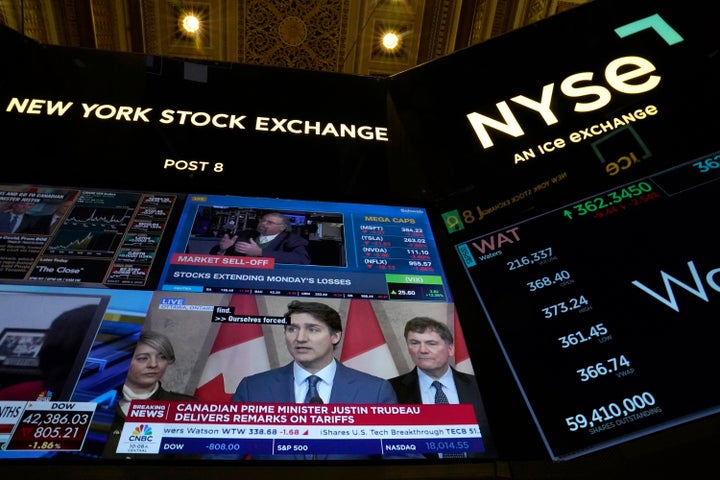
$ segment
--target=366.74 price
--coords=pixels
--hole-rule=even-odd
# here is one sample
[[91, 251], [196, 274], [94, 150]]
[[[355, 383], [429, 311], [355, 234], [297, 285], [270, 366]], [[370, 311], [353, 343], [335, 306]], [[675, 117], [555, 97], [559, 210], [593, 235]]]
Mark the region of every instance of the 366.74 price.
[[585, 382], [607, 375], [614, 372], [619, 375], [628, 374], [632, 371], [630, 368], [630, 362], [625, 355], [621, 355], [618, 357], [613, 357], [608, 359], [604, 362], [598, 362], [595, 364], [584, 367], [576, 371], [580, 376], [580, 381]]

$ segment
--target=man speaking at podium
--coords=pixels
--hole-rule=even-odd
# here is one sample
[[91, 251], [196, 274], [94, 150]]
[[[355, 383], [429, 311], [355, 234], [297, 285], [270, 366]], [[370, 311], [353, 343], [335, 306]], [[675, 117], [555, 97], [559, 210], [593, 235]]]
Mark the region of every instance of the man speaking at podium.
[[[385, 379], [345, 366], [334, 358], [334, 351], [342, 337], [342, 327], [340, 315], [335, 309], [323, 303], [296, 301], [290, 303], [284, 315], [288, 322], [284, 327], [286, 347], [294, 360], [287, 365], [245, 377], [241, 380], [231, 401], [242, 402], [309, 403], [397, 404], [397, 397], [390, 383]], [[313, 458], [349, 459], [368, 458], [368, 455], [321, 455]]]

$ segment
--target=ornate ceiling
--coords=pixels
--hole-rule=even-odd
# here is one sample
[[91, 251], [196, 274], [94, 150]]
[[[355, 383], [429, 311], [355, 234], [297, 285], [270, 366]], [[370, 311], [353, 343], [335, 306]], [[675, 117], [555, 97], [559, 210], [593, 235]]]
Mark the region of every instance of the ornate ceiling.
[[[381, 76], [387, 76], [575, 7], [589, 0], [216, 0], [0, 0], [0, 22], [41, 43], [115, 51], [136, 52], [185, 58]], [[205, 27], [196, 38], [186, 37], [179, 29], [178, 14], [190, 8], [203, 19]], [[390, 27], [401, 34], [402, 46], [390, 55], [379, 47], [379, 32]]]

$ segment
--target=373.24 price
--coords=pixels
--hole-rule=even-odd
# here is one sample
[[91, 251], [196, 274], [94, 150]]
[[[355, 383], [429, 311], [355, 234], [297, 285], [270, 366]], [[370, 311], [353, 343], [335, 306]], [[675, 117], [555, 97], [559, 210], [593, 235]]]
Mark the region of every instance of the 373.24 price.
[[541, 309], [546, 319], [552, 318], [561, 314], [577, 310], [583, 311], [586, 309], [590, 309], [589, 302], [585, 296], [581, 294], [581, 296], [569, 299], [568, 301], [564, 301], [545, 307]]

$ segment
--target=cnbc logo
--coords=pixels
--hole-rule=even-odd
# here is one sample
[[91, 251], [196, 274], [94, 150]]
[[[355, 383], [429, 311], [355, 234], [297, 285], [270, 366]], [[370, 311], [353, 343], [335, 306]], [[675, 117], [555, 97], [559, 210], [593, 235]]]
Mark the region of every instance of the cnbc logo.
[[146, 425], [140, 424], [141, 425], [136, 425], [131, 434], [128, 441], [138, 441], [143, 442], [148, 441], [152, 441], [152, 430], [150, 425]]

